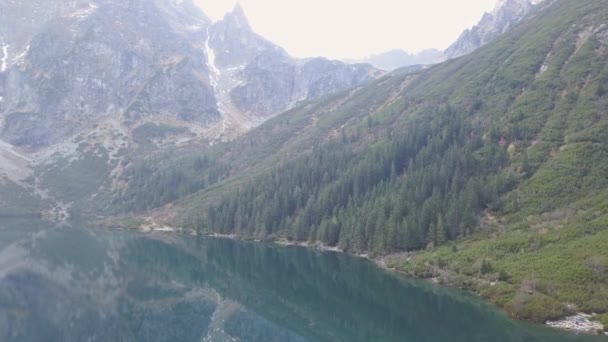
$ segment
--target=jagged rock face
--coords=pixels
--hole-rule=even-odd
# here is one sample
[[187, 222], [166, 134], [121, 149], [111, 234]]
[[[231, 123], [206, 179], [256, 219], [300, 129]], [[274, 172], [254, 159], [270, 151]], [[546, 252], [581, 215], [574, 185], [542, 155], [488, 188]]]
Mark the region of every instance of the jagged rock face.
[[[205, 39], [204, 27], [209, 21], [201, 14], [195, 24], [187, 21], [193, 17], [184, 8], [156, 5], [161, 1], [133, 0], [116, 2], [99, 0], [94, 2], [65, 2], [63, 9], [33, 31], [25, 48], [15, 52], [8, 48], [8, 62], [2, 75], [0, 112], [3, 120], [1, 138], [13, 144], [37, 147], [52, 144], [80, 130], [101, 116], [112, 115], [126, 122], [132, 122], [144, 116], [165, 115], [177, 117], [185, 121], [208, 121], [220, 119], [205, 64], [199, 56], [204, 52], [192, 43], [192, 38]], [[20, 44], [9, 44], [16, 37], [6, 34], [4, 46]], [[175, 19], [184, 16], [179, 27], [174, 27]]]
[[311, 99], [317, 98], [335, 91], [363, 83], [365, 81], [371, 79], [370, 75], [377, 75], [382, 74], [365, 64], [359, 64], [347, 66], [340, 62], [327, 60], [322, 58], [313, 58], [305, 61], [297, 70], [298, 74], [295, 81], [296, 98]]
[[300, 101], [314, 99], [327, 94], [359, 85], [380, 75], [379, 71], [366, 64], [348, 65], [341, 62], [320, 58], [300, 60], [292, 58], [281, 48], [269, 42], [252, 31], [241, 7], [237, 5], [233, 12], [226, 15], [223, 20], [211, 26], [208, 46], [210, 51], [207, 55], [215, 56], [209, 62], [215, 72], [218, 86], [216, 90], [225, 110], [235, 110], [249, 116], [262, 117], [281, 112], [290, 108]]
[[326, 61], [319, 64], [321, 71], [304, 67], [309, 63], [293, 59], [279, 47], [252, 32], [242, 9], [238, 7], [215, 25], [189, 0], [37, 0], [17, 2], [13, 0], [0, 3], [0, 22], [7, 23], [0, 26], [0, 139], [12, 144], [36, 149], [54, 144], [83, 131], [101, 119], [109, 117], [127, 127], [134, 127], [144, 122], [168, 120], [176, 125], [208, 127], [244, 113], [260, 121], [292, 106], [298, 101], [316, 97], [360, 84], [374, 76], [371, 66], [352, 66]]
[[535, 9], [537, 4], [543, 0], [500, 0], [493, 11], [484, 15], [478, 24], [472, 28], [463, 32], [457, 41], [450, 46], [444, 53], [445, 60], [459, 57], [470, 53], [492, 41], [509, 30]]
[[301, 61], [295, 61], [272, 51], [259, 56], [243, 70], [241, 76], [247, 81], [232, 89], [231, 96], [233, 103], [241, 110], [247, 113], [257, 113], [263, 115], [279, 112], [290, 108], [300, 101], [315, 99], [327, 94], [358, 85], [370, 79], [374, 74], [368, 65], [355, 65], [349, 66], [339, 62], [318, 58]]
[[209, 28], [209, 43], [215, 55], [215, 66], [219, 69], [223, 69], [243, 66], [248, 64], [260, 54], [271, 51], [275, 51], [280, 55], [287, 57], [287, 53], [280, 48], [253, 32], [241, 7], [237, 5], [231, 13], [226, 14], [222, 20], [215, 23]]

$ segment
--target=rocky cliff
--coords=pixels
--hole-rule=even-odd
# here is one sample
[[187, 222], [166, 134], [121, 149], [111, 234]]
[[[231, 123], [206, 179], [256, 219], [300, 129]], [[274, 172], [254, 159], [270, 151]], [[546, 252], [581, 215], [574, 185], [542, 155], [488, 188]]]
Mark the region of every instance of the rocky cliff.
[[299, 60], [291, 57], [282, 49], [253, 32], [242, 9], [238, 6], [221, 21], [213, 23], [190, 1], [154, 0], [130, 0], [122, 1], [100, 0], [62, 0], [52, 1], [5, 2], [0, 5], [0, 21], [9, 24], [0, 26], [0, 138], [14, 145], [36, 150], [56, 144], [85, 131], [102, 121], [110, 120], [127, 132], [149, 121], [187, 127], [196, 138], [203, 136], [209, 140], [226, 139], [258, 124], [269, 117], [292, 107], [297, 103], [361, 84], [378, 74], [370, 65], [348, 65], [323, 59]]
[[210, 26], [208, 40], [206, 44], [206, 53], [217, 98], [220, 99], [220, 111], [229, 115], [235, 112], [249, 118], [255, 123], [268, 116], [285, 111], [301, 101], [314, 99], [331, 93], [361, 84], [382, 74], [368, 64], [347, 65], [338, 61], [331, 61], [324, 58], [300, 59], [291, 58], [283, 49], [253, 32], [241, 7], [237, 5], [233, 11], [229, 13], [220, 21]]
[[500, 0], [495, 7], [493, 11], [484, 14], [479, 23], [470, 29], [464, 31], [456, 42], [446, 49], [444, 53], [444, 59], [450, 59], [459, 57], [470, 53], [492, 41], [508, 31], [524, 19], [527, 15], [531, 13], [542, 0]]

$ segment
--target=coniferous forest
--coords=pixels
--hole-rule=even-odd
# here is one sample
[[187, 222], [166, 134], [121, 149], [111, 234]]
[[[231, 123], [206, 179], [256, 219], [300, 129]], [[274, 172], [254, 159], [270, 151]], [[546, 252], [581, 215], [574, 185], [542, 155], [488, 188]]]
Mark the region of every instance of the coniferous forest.
[[400, 135], [389, 130], [385, 140], [361, 153], [353, 152], [349, 141], [359, 140], [357, 136], [342, 135], [306, 155], [279, 166], [268, 174], [256, 178], [209, 209], [207, 224], [216, 232], [233, 233], [265, 239], [275, 234], [299, 241], [317, 242], [359, 252], [369, 251], [381, 253], [424, 248], [428, 245], [440, 245], [448, 241], [471, 234], [477, 225], [476, 218], [482, 211], [496, 204], [499, 196], [505, 192], [513, 182], [500, 171], [507, 161], [507, 154], [497, 141], [485, 143], [479, 134], [475, 135], [462, 119], [448, 108], [434, 113], [433, 123], [420, 125], [414, 133]]

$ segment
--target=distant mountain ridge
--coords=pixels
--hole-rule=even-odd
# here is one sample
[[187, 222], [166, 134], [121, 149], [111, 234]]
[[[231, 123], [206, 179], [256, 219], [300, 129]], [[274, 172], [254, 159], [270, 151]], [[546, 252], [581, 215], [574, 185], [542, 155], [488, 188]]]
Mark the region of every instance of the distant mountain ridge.
[[345, 59], [346, 63], [368, 63], [379, 69], [390, 71], [403, 67], [417, 65], [430, 65], [466, 55], [493, 41], [510, 30], [536, 9], [538, 4], [546, 0], [499, 0], [492, 11], [485, 13], [477, 24], [471, 28], [464, 31], [455, 42], [450, 45], [446, 50], [428, 49], [414, 54], [398, 49], [376, 54], [360, 59]]
[[415, 54], [412, 54], [402, 50], [396, 49], [384, 53], [376, 54], [370, 56], [362, 59], [354, 59], [346, 60], [347, 63], [368, 63], [379, 69], [390, 71], [403, 67], [417, 65], [429, 65], [434, 64], [441, 60], [442, 52], [436, 49], [428, 49]]

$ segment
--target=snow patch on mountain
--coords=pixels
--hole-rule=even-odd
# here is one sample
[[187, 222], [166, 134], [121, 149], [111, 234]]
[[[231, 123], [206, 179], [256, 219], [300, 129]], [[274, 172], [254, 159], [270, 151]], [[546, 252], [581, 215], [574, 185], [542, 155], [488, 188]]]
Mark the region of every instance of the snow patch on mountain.
[[8, 45], [3, 45], [2, 49], [3, 53], [3, 56], [1, 60], [0, 61], [0, 72], [5, 72], [7, 68], [8, 50], [8, 48], [11, 46], [7, 44]]
[[220, 69], [216, 65], [215, 61], [216, 57], [214, 49], [210, 45], [210, 38], [208, 30], [207, 33], [207, 38], [205, 44], [205, 55], [207, 59], [206, 62], [210, 72], [210, 77], [211, 85], [215, 88], [217, 87], [218, 79], [221, 73]]
[[30, 176], [32, 172], [31, 167], [32, 160], [28, 157], [18, 152], [15, 147], [5, 142], [0, 140], [0, 182], [3, 177], [6, 177], [12, 181], [18, 183]]
[[22, 65], [30, 49], [31, 45], [28, 44], [22, 53], [21, 53], [14, 58], [12, 62], [15, 64], [20, 65]]

